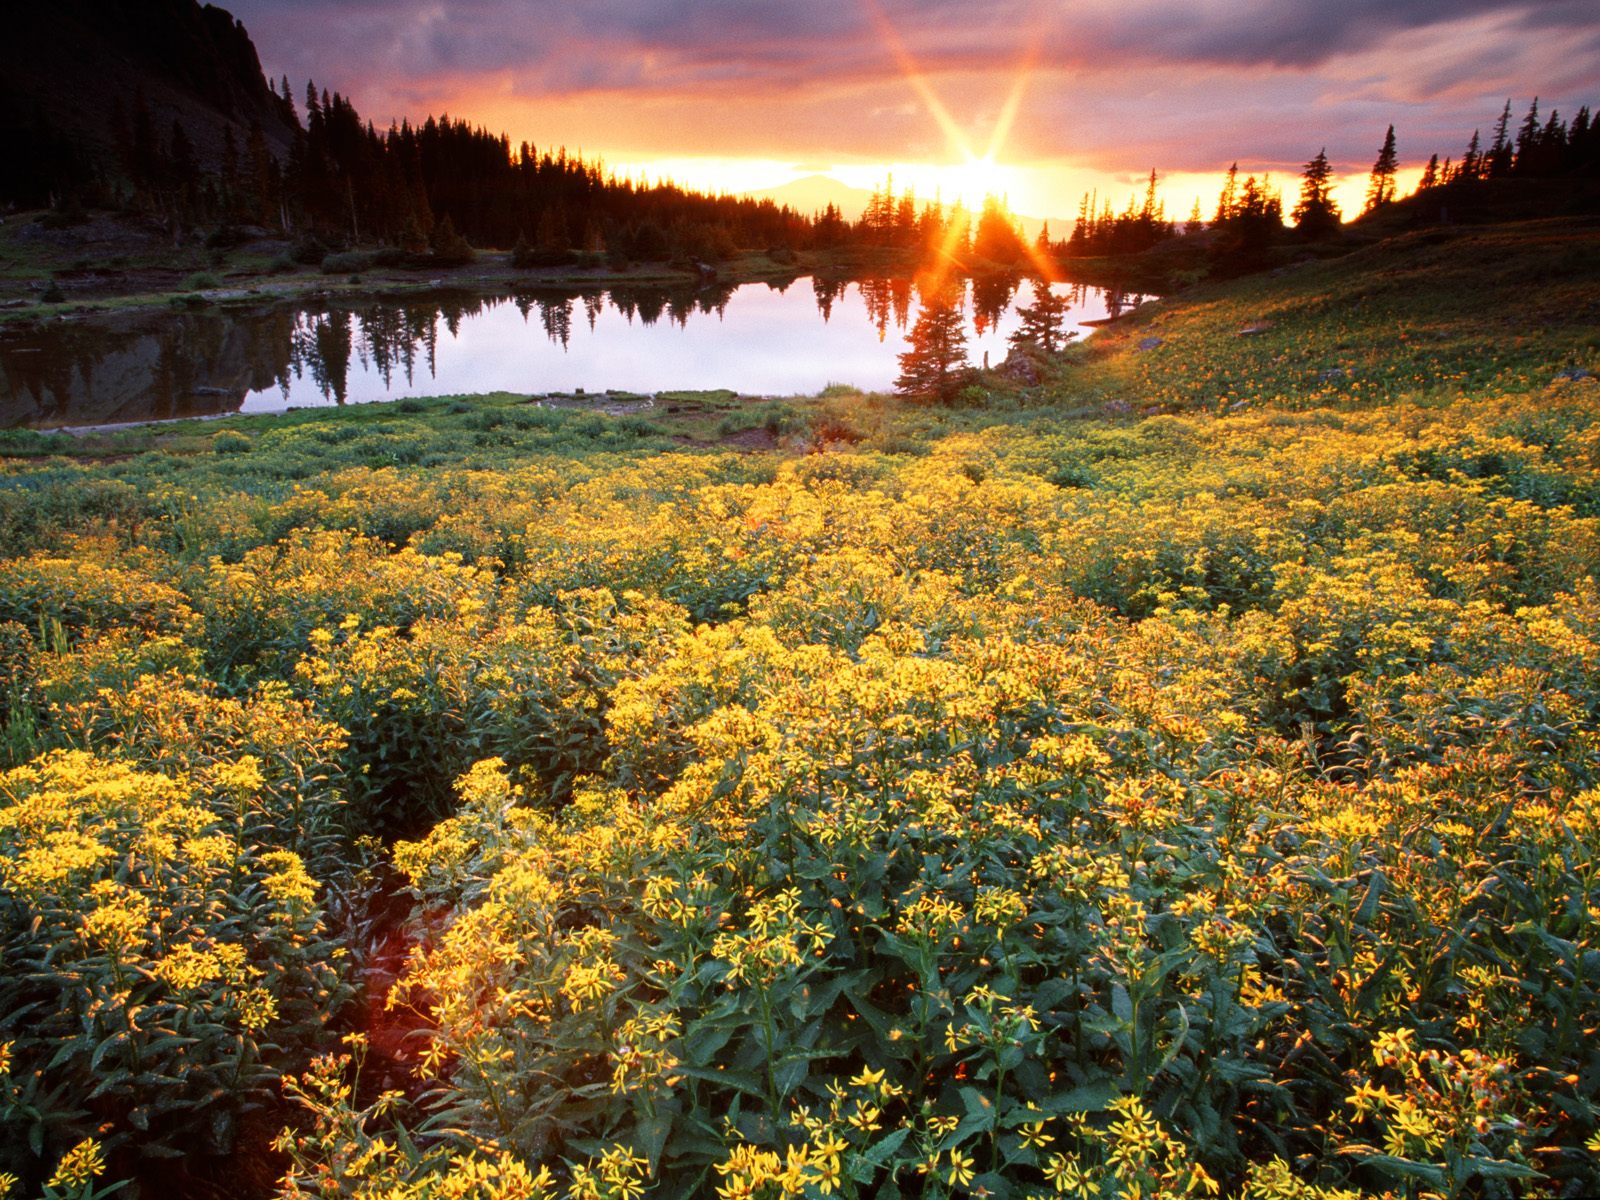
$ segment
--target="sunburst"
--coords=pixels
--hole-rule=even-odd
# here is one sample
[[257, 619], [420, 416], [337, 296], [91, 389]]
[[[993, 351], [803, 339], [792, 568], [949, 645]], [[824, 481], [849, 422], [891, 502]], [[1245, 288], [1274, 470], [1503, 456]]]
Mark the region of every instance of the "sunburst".
[[[1004, 196], [1010, 171], [998, 163], [1019, 112], [1037, 62], [1038, 37], [1029, 37], [983, 152], [978, 153], [877, 0], [861, 0], [884, 45], [908, 85], [917, 94], [944, 135], [955, 164], [934, 169], [941, 182], [947, 179], [956, 195], [970, 206], [988, 196]], [[954, 256], [954, 246], [960, 230], [951, 227], [933, 265], [935, 288], [941, 285]], [[1053, 277], [1053, 265], [1024, 240], [1036, 269], [1045, 277]]]

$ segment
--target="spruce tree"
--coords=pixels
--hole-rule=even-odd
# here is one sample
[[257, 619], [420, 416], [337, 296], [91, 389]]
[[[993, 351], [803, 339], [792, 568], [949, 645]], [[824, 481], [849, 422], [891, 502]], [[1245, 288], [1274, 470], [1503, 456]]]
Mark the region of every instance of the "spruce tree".
[[1331, 186], [1332, 170], [1324, 149], [1304, 167], [1300, 200], [1291, 214], [1300, 233], [1309, 238], [1319, 238], [1337, 232], [1340, 222], [1340, 210], [1331, 198]]
[[908, 337], [909, 350], [899, 356], [901, 372], [895, 384], [897, 394], [926, 403], [950, 400], [961, 377], [966, 357], [966, 338], [958, 294], [949, 286], [922, 297], [921, 311]]
[[1521, 175], [1531, 169], [1542, 130], [1539, 114], [1539, 102], [1536, 96], [1517, 134], [1515, 158], [1512, 170]]
[[1237, 174], [1238, 166], [1236, 161], [1230, 166], [1221, 192], [1213, 225], [1218, 228], [1228, 225], [1237, 215]]
[[1010, 344], [1017, 348], [1032, 346], [1048, 354], [1055, 354], [1071, 335], [1062, 334], [1068, 305], [1065, 298], [1055, 295], [1047, 283], [1040, 281], [1034, 284], [1034, 303], [1029, 306], [1020, 306], [1017, 310], [1022, 325], [1009, 337]]
[[1512, 149], [1508, 133], [1512, 113], [1511, 100], [1508, 98], [1495, 128], [1495, 136], [1486, 160], [1487, 164], [1486, 174], [1490, 177], [1499, 177], [1509, 173], [1512, 165]]
[[1480, 150], [1480, 131], [1475, 129], [1456, 175], [1455, 179], [1468, 181], [1480, 179], [1483, 173], [1483, 162]]
[[1370, 214], [1395, 199], [1395, 178], [1398, 167], [1394, 126], [1388, 126], [1385, 140], [1370, 175], [1365, 207], [1363, 215]]

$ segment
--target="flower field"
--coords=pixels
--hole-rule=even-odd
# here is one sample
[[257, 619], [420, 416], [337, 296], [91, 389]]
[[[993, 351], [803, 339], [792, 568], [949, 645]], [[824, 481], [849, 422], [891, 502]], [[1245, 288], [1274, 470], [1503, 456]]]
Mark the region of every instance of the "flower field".
[[[0, 1169], [16, 1195], [92, 1200], [125, 1179], [147, 1190], [173, 1156], [269, 1155], [282, 1196], [387, 1198], [890, 1197], [1530, 1197], [1592, 1194], [1600, 1184], [1600, 388], [1600, 249], [1591, 229], [1564, 225], [1504, 235], [1481, 287], [1465, 292], [1434, 243], [1394, 251], [1381, 277], [1361, 257], [1164, 305], [1071, 351], [1042, 385], [953, 412], [840, 393], [771, 410], [797, 433], [770, 452], [674, 442], [671, 429], [490, 397], [126, 433], [106, 442], [7, 434], [0, 511]], [[407, 957], [391, 987], [376, 984], [383, 906], [400, 895]], [[245, 1136], [266, 1115], [281, 1132], [268, 1150]]]

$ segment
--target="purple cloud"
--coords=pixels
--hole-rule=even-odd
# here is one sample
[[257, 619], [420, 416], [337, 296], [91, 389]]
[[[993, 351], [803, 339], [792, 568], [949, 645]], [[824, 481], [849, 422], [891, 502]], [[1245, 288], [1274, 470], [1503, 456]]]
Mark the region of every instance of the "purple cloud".
[[513, 125], [512, 137], [636, 153], [898, 158], [943, 152], [944, 138], [904, 80], [873, 16], [876, 7], [975, 141], [1000, 107], [1018, 59], [1031, 50], [1036, 73], [1009, 147], [1013, 156], [1093, 159], [1109, 169], [1206, 169], [1242, 153], [1298, 165], [1326, 140], [1331, 155], [1358, 161], [1391, 120], [1419, 153], [1456, 151], [1473, 126], [1490, 123], [1508, 94], [1521, 106], [1536, 91], [1566, 109], [1600, 96], [1600, 6], [1589, 0], [1085, 0], [1071, 7], [1035, 0], [875, 0], [801, 4], [778, 0], [232, 0], [272, 72], [341, 89], [379, 122], [432, 110]]

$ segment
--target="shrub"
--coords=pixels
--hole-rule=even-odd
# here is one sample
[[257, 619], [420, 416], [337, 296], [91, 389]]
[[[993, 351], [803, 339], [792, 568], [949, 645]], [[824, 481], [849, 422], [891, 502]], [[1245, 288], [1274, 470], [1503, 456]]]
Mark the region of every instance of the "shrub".
[[345, 275], [367, 271], [378, 265], [378, 254], [370, 251], [346, 251], [335, 253], [330, 253], [323, 257], [320, 264], [321, 273], [325, 275]]
[[0, 1037], [6, 1038], [0, 1104], [7, 1118], [0, 1156], [24, 1167], [36, 1155], [48, 1161], [89, 1136], [146, 1154], [228, 1151], [242, 1105], [267, 1097], [278, 1073], [317, 1037], [342, 995], [334, 949], [321, 928], [315, 883], [291, 851], [266, 849], [246, 841], [231, 814], [260, 788], [259, 766], [248, 756], [195, 776], [146, 773], [81, 752], [53, 754], [0, 779], [11, 803], [0, 811], [0, 938], [8, 968], [0, 984]]

